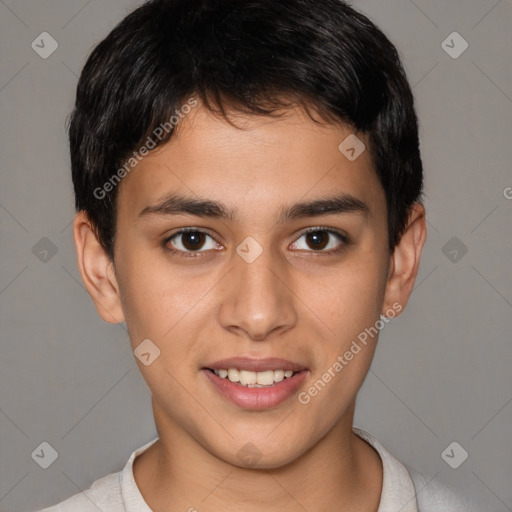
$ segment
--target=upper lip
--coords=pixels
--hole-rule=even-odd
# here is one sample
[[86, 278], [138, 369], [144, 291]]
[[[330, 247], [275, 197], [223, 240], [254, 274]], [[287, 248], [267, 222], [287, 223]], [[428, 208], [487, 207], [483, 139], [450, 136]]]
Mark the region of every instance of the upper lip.
[[269, 358], [259, 359], [243, 357], [234, 357], [232, 358], [220, 360], [207, 365], [204, 367], [213, 370], [228, 369], [232, 368], [240, 370], [247, 370], [257, 372], [262, 372], [268, 370], [291, 370], [296, 372], [308, 369], [303, 365], [279, 358]]

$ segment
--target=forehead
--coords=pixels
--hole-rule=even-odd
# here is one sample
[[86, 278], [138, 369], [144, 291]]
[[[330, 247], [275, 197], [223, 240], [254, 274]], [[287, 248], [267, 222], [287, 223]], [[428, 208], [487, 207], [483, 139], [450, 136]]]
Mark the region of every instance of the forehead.
[[[358, 133], [356, 140], [352, 129], [345, 125], [318, 125], [300, 108], [289, 109], [282, 117], [257, 116], [233, 112], [229, 117], [237, 126], [232, 126], [224, 119], [199, 104], [179, 124], [170, 141], [145, 156], [122, 181], [118, 199], [118, 210], [133, 214], [158, 201], [173, 192], [179, 192], [183, 195], [212, 199], [224, 203], [239, 214], [253, 216], [258, 206], [268, 208], [274, 202], [276, 207], [298, 200], [340, 192], [354, 196], [378, 210], [385, 206], [384, 193], [374, 170], [366, 138]], [[366, 147], [354, 161], [353, 153], [344, 141], [350, 142], [357, 152]]]

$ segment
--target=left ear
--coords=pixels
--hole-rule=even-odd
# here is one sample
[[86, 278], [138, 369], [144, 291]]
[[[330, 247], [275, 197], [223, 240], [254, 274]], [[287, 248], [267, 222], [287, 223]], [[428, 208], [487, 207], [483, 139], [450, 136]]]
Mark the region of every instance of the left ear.
[[[418, 203], [414, 203], [411, 207], [407, 226], [391, 257], [387, 284], [384, 299], [382, 314], [385, 315], [388, 310], [393, 309], [398, 314], [404, 309], [412, 292], [419, 268], [421, 253], [426, 240], [427, 233], [424, 207]], [[402, 308], [397, 309], [396, 304], [398, 303]]]

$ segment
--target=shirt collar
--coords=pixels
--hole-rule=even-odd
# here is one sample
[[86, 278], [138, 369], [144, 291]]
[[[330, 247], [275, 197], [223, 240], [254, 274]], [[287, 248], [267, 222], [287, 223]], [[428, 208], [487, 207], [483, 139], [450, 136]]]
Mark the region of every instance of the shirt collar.
[[354, 433], [373, 447], [377, 452], [381, 458], [383, 469], [383, 480], [381, 496], [377, 512], [418, 512], [418, 508], [415, 489], [411, 478], [405, 466], [393, 457], [372, 435], [365, 431], [353, 426]]

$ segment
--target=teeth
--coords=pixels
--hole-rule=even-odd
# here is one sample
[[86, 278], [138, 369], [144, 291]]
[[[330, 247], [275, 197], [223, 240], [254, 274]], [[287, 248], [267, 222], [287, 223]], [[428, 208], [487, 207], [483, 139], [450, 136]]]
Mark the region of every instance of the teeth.
[[255, 373], [256, 379], [257, 384], [262, 385], [272, 385], [274, 382], [274, 371], [270, 370], [268, 371], [267, 371]]
[[280, 382], [285, 379], [284, 378], [285, 372], [282, 370], [275, 370], [274, 373], [274, 380], [276, 383]]
[[240, 375], [238, 370], [234, 369], [229, 369], [227, 372], [227, 376], [230, 381], [235, 383], [240, 381]]
[[257, 380], [257, 376], [255, 372], [245, 371], [246, 370], [241, 370], [239, 376], [240, 374], [240, 383], [243, 385], [252, 385], [256, 384]]
[[295, 372], [288, 370], [269, 370], [261, 372], [256, 372], [245, 370], [240, 370], [233, 368], [225, 369], [214, 370], [215, 374], [220, 377], [229, 379], [232, 383], [238, 383], [246, 387], [267, 387], [280, 382], [286, 378], [290, 378]]

